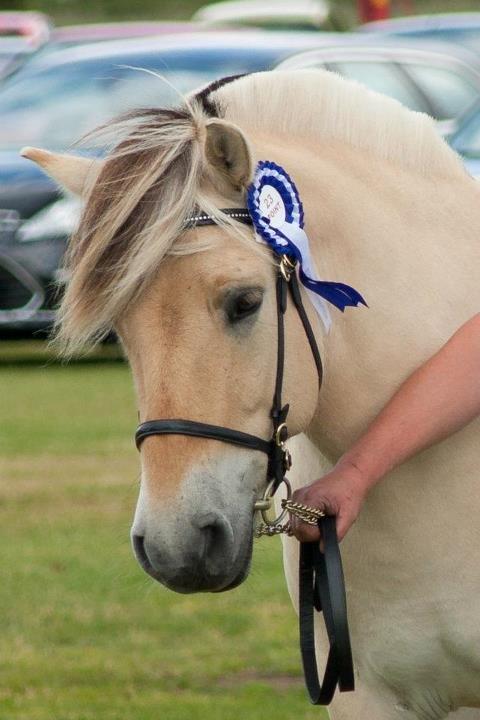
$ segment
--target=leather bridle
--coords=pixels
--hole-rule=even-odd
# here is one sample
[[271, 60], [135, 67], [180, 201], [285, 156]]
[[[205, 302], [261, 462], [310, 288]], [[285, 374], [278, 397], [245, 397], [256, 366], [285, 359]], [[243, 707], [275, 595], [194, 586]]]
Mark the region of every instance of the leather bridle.
[[[284, 317], [287, 307], [287, 301], [289, 289], [306, 333], [317, 369], [320, 386], [323, 372], [320, 355], [313, 331], [304, 308], [296, 276], [294, 262], [286, 256], [279, 257], [275, 254], [278, 265], [276, 284], [277, 330], [277, 363], [275, 385], [271, 415], [273, 426], [272, 438], [268, 440], [233, 429], [185, 419], [152, 420], [139, 424], [135, 436], [137, 449], [146, 437], [165, 434], [179, 434], [214, 439], [263, 452], [268, 455], [267, 481], [274, 480], [273, 492], [278, 488], [289, 468], [290, 460], [285, 445], [288, 435], [286, 420], [290, 406], [282, 404], [282, 394], [284, 371], [285, 339], [284, 326]], [[223, 209], [222, 212], [245, 224], [253, 224], [248, 211], [236, 209]], [[207, 214], [199, 214], [188, 221], [188, 227], [211, 225], [216, 222]]]
[[[325, 517], [319, 520], [326, 552], [321, 553], [317, 543], [301, 543], [300, 556], [300, 636], [305, 678], [312, 704], [329, 704], [338, 685], [341, 691], [354, 690], [353, 668], [348, 629], [342, 568], [335, 527], [335, 518]], [[322, 381], [323, 371], [321, 358], [315, 336], [303, 304], [296, 272], [296, 260], [286, 255], [273, 254], [278, 267], [276, 279], [277, 335], [277, 361], [275, 385], [271, 413], [273, 432], [270, 440], [229, 428], [186, 419], [154, 419], [141, 423], [134, 434], [138, 450], [147, 437], [172, 434], [213, 439], [265, 453], [268, 457], [267, 482], [271, 496], [275, 493], [291, 466], [291, 456], [285, 444], [288, 437], [287, 418], [290, 405], [282, 403], [285, 353], [285, 338], [284, 321], [289, 294], [297, 311], [309, 343], [317, 371], [320, 388]], [[330, 649], [323, 683], [319, 684], [314, 641], [313, 608], [323, 612], [329, 638]], [[220, 211], [241, 223], [252, 225], [252, 219], [247, 209], [227, 208]], [[216, 224], [215, 218], [200, 212], [186, 221], [186, 228]]]

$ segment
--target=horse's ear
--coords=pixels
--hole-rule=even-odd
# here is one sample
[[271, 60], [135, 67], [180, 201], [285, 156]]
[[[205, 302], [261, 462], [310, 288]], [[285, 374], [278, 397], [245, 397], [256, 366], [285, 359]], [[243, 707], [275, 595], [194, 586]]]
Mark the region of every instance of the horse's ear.
[[205, 154], [210, 167], [213, 182], [219, 189], [227, 194], [243, 190], [251, 182], [253, 163], [251, 153], [246, 139], [240, 129], [234, 125], [222, 120], [216, 119], [209, 121], [206, 128]]
[[80, 196], [84, 196], [92, 182], [98, 174], [102, 165], [101, 161], [70, 155], [53, 153], [42, 149], [30, 147], [26, 147], [21, 150], [22, 156], [35, 162], [62, 187], [76, 195]]

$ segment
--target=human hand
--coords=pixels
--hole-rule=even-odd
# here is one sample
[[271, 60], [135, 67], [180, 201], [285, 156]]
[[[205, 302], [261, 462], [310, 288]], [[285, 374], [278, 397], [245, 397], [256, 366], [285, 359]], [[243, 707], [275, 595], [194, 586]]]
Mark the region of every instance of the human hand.
[[[328, 515], [336, 515], [336, 522], [337, 534], [339, 541], [343, 539], [349, 529], [355, 521], [359, 513], [368, 489], [367, 484], [360, 470], [355, 466], [348, 462], [341, 460], [331, 471], [321, 478], [308, 485], [293, 492], [292, 501], [322, 510]], [[311, 542], [321, 540], [318, 526], [308, 524], [290, 513], [290, 524], [291, 532], [300, 542]]]

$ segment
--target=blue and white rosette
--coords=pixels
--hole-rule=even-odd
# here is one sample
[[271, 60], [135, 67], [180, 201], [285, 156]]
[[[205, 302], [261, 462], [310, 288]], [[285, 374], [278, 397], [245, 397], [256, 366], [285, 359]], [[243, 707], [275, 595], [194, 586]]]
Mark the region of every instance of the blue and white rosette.
[[297, 260], [299, 268], [299, 279], [306, 289], [309, 297], [328, 332], [331, 324], [331, 318], [327, 303], [332, 304], [343, 312], [347, 306], [367, 305], [365, 300], [355, 289], [342, 283], [319, 280], [310, 251], [308, 238], [304, 230], [304, 215], [303, 206], [296, 186], [286, 171], [278, 165], [270, 161], [260, 161], [257, 166], [254, 180], [248, 189], [247, 198], [248, 209], [257, 235], [277, 253], [289, 255]]

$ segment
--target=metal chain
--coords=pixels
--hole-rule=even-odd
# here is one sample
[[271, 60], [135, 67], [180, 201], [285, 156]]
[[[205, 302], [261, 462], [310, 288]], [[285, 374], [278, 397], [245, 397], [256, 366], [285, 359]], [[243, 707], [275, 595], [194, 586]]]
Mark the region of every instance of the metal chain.
[[284, 533], [286, 534], [290, 534], [290, 526], [288, 522], [284, 524], [279, 523], [275, 524], [271, 524], [261, 523], [255, 530], [254, 534], [255, 538], [259, 538], [263, 536], [269, 536], [269, 537], [277, 535]]
[[[325, 517], [325, 512], [321, 509], [308, 506], [286, 499], [282, 499], [281, 504], [283, 512], [287, 511], [309, 525], [316, 526], [320, 518]], [[290, 535], [291, 531], [290, 522], [283, 523], [275, 522], [270, 523], [263, 521], [255, 530], [255, 537], [258, 538], [264, 536], [272, 536], [284, 533]]]
[[292, 515], [296, 516], [304, 522], [311, 525], [317, 525], [320, 518], [325, 517], [325, 512], [321, 509], [304, 505], [287, 499], [282, 501], [282, 509], [287, 510]]

